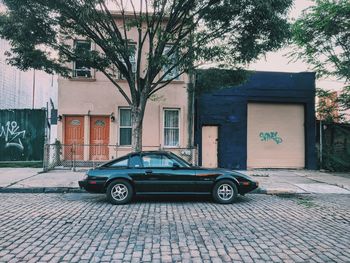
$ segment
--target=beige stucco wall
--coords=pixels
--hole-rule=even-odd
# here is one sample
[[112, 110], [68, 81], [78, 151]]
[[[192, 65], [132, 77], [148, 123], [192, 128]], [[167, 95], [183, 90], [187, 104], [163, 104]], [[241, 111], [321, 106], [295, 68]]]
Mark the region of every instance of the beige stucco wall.
[[[119, 132], [119, 126], [118, 111], [120, 107], [127, 107], [128, 105], [123, 97], [112, 83], [99, 77], [94, 81], [82, 81], [59, 78], [58, 105], [59, 115], [81, 115], [85, 116], [85, 143], [89, 144], [89, 119], [88, 115], [109, 115], [113, 114], [116, 120], [110, 124], [110, 144], [118, 144]], [[147, 105], [144, 119], [143, 136], [143, 142], [144, 146], [156, 146], [163, 145], [163, 108], [176, 108], [180, 109], [180, 146], [185, 148], [187, 140], [187, 94], [185, 81], [181, 80], [170, 84], [162, 90], [157, 93], [158, 100], [154, 101], [149, 101]], [[64, 143], [64, 120], [58, 123], [58, 139]], [[123, 81], [121, 83], [126, 90], [127, 83]]]
[[[112, 83], [100, 72], [93, 71], [92, 79], [69, 79], [59, 78], [58, 85], [58, 110], [59, 115], [63, 116], [63, 120], [58, 124], [58, 139], [64, 143], [64, 116], [69, 115], [81, 115], [85, 116], [85, 144], [89, 144], [89, 115], [115, 115], [115, 121], [110, 123], [110, 140], [109, 144], [114, 145], [119, 144], [119, 108], [128, 106], [127, 102]], [[181, 75], [179, 80], [175, 81], [156, 93], [157, 100], [153, 101], [151, 100], [147, 103], [143, 125], [143, 145], [151, 150], [150, 146], [158, 147], [164, 144], [163, 131], [163, 108], [175, 108], [180, 109], [180, 147], [186, 147], [187, 139], [187, 93], [186, 89], [188, 81], [187, 75]], [[146, 54], [148, 47], [146, 42], [142, 51], [141, 62], [141, 72], [147, 65]], [[127, 39], [135, 43], [137, 42], [137, 29], [131, 28], [127, 35]], [[124, 80], [118, 80], [124, 91], [128, 93], [128, 83]], [[97, 50], [101, 50], [94, 44], [92, 44], [92, 49]], [[121, 20], [117, 18], [117, 23], [121, 29]], [[129, 151], [131, 147], [126, 147], [125, 151]], [[78, 36], [76, 39], [85, 39]], [[73, 41], [69, 42], [72, 46]]]

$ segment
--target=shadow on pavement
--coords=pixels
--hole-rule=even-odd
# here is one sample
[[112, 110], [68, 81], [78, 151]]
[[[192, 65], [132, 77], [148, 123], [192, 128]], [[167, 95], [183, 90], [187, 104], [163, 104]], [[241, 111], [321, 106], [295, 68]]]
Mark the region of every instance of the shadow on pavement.
[[[215, 203], [210, 196], [194, 196], [186, 195], [182, 196], [166, 195], [154, 195], [152, 196], [148, 195], [143, 196], [138, 196], [134, 197], [130, 205], [136, 204], [147, 203], [193, 203], [198, 202]], [[76, 193], [65, 193], [65, 199], [71, 201], [84, 201], [94, 203], [108, 203], [107, 197], [103, 194]], [[236, 203], [248, 203], [252, 201], [252, 199], [246, 196], [239, 196], [235, 202]]]

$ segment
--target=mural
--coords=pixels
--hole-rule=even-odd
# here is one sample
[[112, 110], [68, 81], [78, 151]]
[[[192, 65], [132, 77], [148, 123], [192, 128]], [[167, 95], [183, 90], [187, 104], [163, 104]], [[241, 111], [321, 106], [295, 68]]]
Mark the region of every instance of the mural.
[[272, 140], [277, 144], [281, 144], [283, 141], [281, 137], [279, 137], [278, 132], [274, 131], [270, 131], [272, 132], [260, 132], [259, 136], [261, 141], [266, 142]]

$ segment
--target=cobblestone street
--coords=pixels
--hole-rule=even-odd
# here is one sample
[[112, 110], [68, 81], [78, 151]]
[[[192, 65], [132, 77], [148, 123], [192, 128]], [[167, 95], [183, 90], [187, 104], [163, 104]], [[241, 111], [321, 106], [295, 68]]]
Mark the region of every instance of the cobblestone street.
[[141, 262], [298, 262], [350, 262], [350, 195], [311, 195], [282, 197], [263, 195], [249, 195], [242, 197], [233, 205], [216, 205], [209, 200], [184, 198], [173, 201], [169, 198], [142, 199], [129, 205], [121, 206], [113, 206], [107, 203], [103, 195], [77, 194], [0, 194], [0, 262]]

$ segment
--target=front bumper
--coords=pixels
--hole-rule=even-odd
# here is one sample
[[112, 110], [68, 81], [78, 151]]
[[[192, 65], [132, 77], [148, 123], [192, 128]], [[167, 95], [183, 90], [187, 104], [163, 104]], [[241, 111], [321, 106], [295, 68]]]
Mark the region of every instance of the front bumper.
[[105, 181], [92, 180], [86, 179], [78, 182], [80, 188], [84, 189], [88, 192], [97, 193], [104, 193], [105, 191], [104, 187], [105, 183]]
[[259, 182], [251, 181], [247, 182], [240, 182], [240, 188], [239, 192], [242, 196], [243, 195], [256, 189], [259, 187]]

